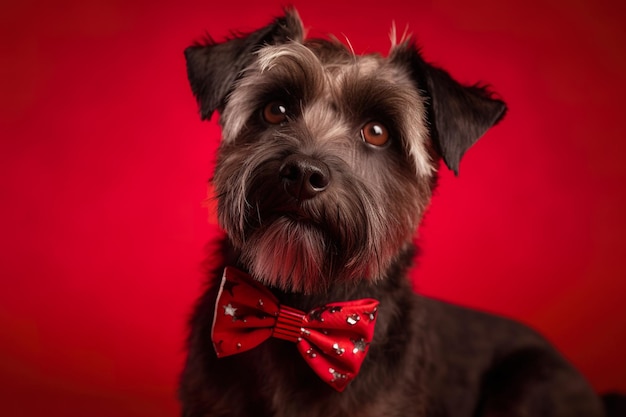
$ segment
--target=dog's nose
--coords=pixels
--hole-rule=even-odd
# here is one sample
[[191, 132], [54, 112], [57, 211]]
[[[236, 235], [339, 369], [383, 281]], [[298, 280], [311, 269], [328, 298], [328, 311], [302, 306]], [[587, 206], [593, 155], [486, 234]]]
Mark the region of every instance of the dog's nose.
[[310, 199], [327, 189], [330, 182], [330, 171], [327, 165], [320, 161], [304, 155], [289, 155], [280, 168], [279, 173], [287, 192], [298, 200]]

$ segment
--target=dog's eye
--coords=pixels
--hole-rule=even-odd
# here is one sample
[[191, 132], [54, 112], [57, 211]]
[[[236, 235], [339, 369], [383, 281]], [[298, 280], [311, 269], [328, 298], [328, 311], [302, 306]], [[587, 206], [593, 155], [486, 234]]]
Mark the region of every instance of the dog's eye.
[[285, 104], [281, 102], [277, 101], [273, 101], [266, 105], [263, 111], [263, 117], [266, 122], [272, 124], [279, 124], [285, 122], [287, 118], [287, 108]]
[[389, 138], [389, 133], [386, 127], [382, 124], [378, 122], [372, 121], [363, 126], [361, 130], [361, 136], [363, 140], [369, 144], [376, 146], [383, 146], [388, 142]]

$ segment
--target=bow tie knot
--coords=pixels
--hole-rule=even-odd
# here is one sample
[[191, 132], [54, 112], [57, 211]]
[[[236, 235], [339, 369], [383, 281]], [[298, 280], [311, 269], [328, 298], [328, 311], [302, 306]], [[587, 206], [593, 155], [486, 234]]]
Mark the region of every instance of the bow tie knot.
[[243, 272], [227, 266], [224, 272], [216, 304], [212, 332], [212, 340], [218, 357], [223, 357], [253, 349], [271, 337], [285, 340], [295, 343], [300, 354], [318, 376], [338, 391], [343, 391], [349, 382], [357, 375], [367, 352], [374, 333], [378, 302], [373, 299], [365, 299], [333, 303], [318, 307], [306, 313], [292, 307], [281, 305], [275, 296], [266, 288]]
[[279, 309], [278, 314], [276, 318], [276, 322], [272, 336], [274, 337], [292, 342], [297, 342], [301, 339], [301, 335], [306, 334], [307, 330], [303, 327], [306, 321], [306, 317], [304, 313], [299, 310], [286, 306], [281, 306]]

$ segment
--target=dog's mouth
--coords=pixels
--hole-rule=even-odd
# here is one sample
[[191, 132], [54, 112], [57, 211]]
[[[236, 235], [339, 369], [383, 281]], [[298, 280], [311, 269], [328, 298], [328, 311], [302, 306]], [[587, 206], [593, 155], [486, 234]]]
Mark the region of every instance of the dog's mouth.
[[[318, 238], [322, 235], [327, 245], [336, 245], [340, 242], [340, 237], [335, 235], [333, 226], [303, 211], [281, 211], [268, 216], [264, 219], [260, 221], [259, 225], [249, 232], [253, 234], [273, 234], [277, 229], [296, 231], [300, 237], [310, 233], [315, 234]], [[291, 245], [292, 239], [288, 239], [282, 243], [286, 246]]]
[[328, 191], [314, 198], [299, 201], [283, 191], [280, 183], [273, 187], [265, 186], [257, 188], [248, 197], [249, 206], [244, 218], [243, 241], [263, 236], [268, 239], [289, 237], [281, 243], [287, 247], [295, 241], [309, 240], [306, 247], [315, 246], [315, 251], [324, 250], [330, 255], [342, 252], [348, 260], [361, 253], [368, 244], [371, 227], [367, 220], [371, 218], [365, 210], [364, 204], [357, 192], [338, 195]]
[[249, 223], [253, 229], [263, 229], [277, 222], [282, 222], [286, 221], [294, 225], [309, 226], [317, 229], [328, 230], [332, 230], [333, 226], [330, 221], [326, 218], [325, 211], [309, 203], [304, 203], [296, 201], [275, 201], [256, 206], [256, 218], [254, 222]]
[[295, 224], [317, 228], [327, 229], [327, 225], [322, 224], [321, 222], [309, 214], [303, 211], [293, 211], [289, 212], [283, 212], [275, 216], [272, 222], [280, 219], [284, 219]]

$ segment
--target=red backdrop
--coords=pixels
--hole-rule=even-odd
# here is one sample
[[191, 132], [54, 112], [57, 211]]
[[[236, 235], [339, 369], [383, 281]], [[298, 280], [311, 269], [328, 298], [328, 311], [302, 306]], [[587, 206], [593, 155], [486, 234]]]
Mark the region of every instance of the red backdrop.
[[[207, 29], [219, 38], [234, 28], [249, 30], [265, 24], [280, 11], [280, 2], [253, 2], [77, 0], [54, 2], [24, 0], [0, 6], [0, 193], [0, 416], [129, 417], [176, 415], [175, 385], [182, 364], [186, 317], [201, 289], [204, 244], [217, 232], [202, 204], [219, 134], [215, 123], [201, 123], [186, 80], [182, 50]], [[387, 51], [390, 22], [415, 32], [428, 59], [445, 67], [462, 82], [487, 81], [508, 101], [510, 111], [503, 123], [491, 131], [465, 156], [458, 179], [445, 172], [420, 237], [422, 251], [415, 286], [426, 294], [518, 318], [542, 331], [582, 370], [597, 390], [626, 389], [626, 244], [626, 169], [623, 159], [626, 152], [622, 97], [626, 96], [625, 2], [607, 0], [551, 1], [451, 0], [432, 2], [374, 1], [324, 2], [293, 1], [313, 35], [345, 34], [358, 52]]]

